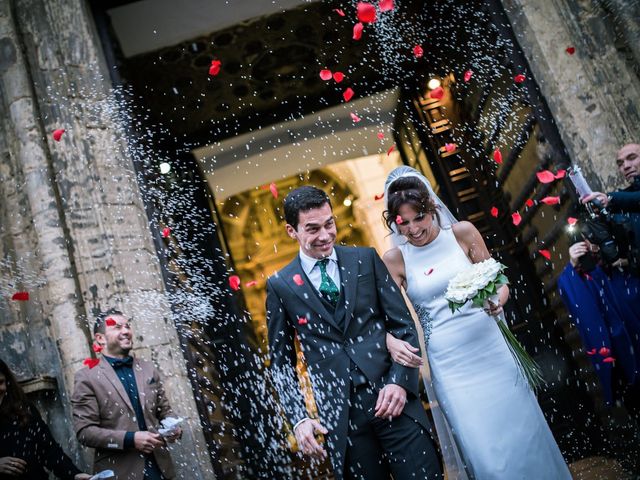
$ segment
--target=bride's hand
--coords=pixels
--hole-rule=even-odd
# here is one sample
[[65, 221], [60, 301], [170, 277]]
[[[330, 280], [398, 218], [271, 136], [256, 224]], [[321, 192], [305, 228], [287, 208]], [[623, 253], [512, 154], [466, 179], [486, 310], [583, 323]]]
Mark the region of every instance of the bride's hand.
[[503, 312], [503, 307], [498, 302], [497, 304], [490, 301], [488, 301], [488, 306], [490, 307], [484, 309], [487, 314], [492, 316], [496, 316]]
[[422, 358], [415, 354], [420, 352], [420, 349], [412, 346], [407, 342], [399, 339], [388, 333], [387, 332], [386, 341], [387, 348], [393, 360], [397, 363], [404, 366], [415, 368], [420, 367], [423, 363]]

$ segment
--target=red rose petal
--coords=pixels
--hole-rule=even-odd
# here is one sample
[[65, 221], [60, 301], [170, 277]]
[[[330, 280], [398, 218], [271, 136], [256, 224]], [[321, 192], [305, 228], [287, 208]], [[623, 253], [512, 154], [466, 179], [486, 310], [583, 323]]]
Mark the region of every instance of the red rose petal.
[[609, 356], [603, 359], [604, 364], [605, 363], [614, 363], [615, 361], [614, 357]]
[[495, 149], [493, 153], [493, 157], [494, 161], [498, 164], [502, 164], [503, 160], [503, 158], [500, 150], [499, 149]]
[[249, 288], [252, 287], [256, 286], [258, 284], [257, 280], [253, 280], [245, 283], [245, 287]]
[[322, 80], [327, 81], [331, 79], [332, 78], [332, 74], [331, 70], [325, 69], [324, 69], [320, 71], [319, 75]]
[[344, 77], [345, 77], [343, 73], [338, 71], [338, 72], [333, 73], [333, 78], [336, 83], [339, 83], [343, 81]]
[[306, 325], [308, 323], [308, 319], [305, 317], [298, 317], [297, 320], [299, 325]]
[[518, 226], [521, 222], [522, 219], [520, 214], [518, 213], [520, 212], [515, 212], [511, 214], [512, 218], [512, 223], [516, 226]]
[[567, 219], [567, 223], [572, 226], [576, 224], [578, 220], [577, 218], [573, 217], [568, 217]]
[[91, 358], [87, 358], [83, 361], [83, 365], [88, 366], [90, 370], [91, 369], [98, 365], [98, 364], [100, 361], [99, 359]]
[[470, 81], [471, 78], [474, 72], [472, 70], [468, 70], [464, 72], [464, 74], [463, 78], [465, 83]]
[[337, 8], [333, 10], [340, 16], [343, 17], [345, 16], [345, 12], [341, 9]]
[[378, 4], [381, 13], [382, 12], [390, 11], [394, 10], [395, 5], [394, 4], [394, 0], [380, 0]]
[[604, 356], [608, 356], [610, 353], [610, 349], [606, 347], [601, 347], [598, 352], [600, 355]]
[[514, 79], [515, 83], [519, 84], [524, 82], [526, 78], [525, 75], [521, 74], [519, 74], [514, 77]]
[[381, 140], [384, 139], [384, 133], [382, 132], [378, 132], [377, 134], [377, 138]]
[[53, 133], [53, 139], [57, 142], [59, 142], [60, 141], [62, 136], [65, 132], [65, 129], [55, 129]]
[[293, 276], [293, 280], [296, 285], [301, 286], [305, 283], [304, 282], [301, 275], [300, 274], [296, 274]]
[[361, 118], [357, 116], [357, 115], [352, 112], [350, 112], [350, 115], [355, 124], [361, 121]]
[[162, 230], [161, 234], [162, 238], [168, 238], [170, 235], [171, 229], [168, 227], [164, 227]]
[[363, 28], [363, 24], [359, 22], [354, 25], [353, 30], [353, 40], [360, 40], [362, 35]]
[[23, 292], [17, 292], [12, 295], [11, 299], [17, 301], [28, 301], [29, 299], [29, 292], [21, 291]]
[[571, 47], [567, 47], [565, 51], [566, 51], [567, 54], [572, 55], [575, 53], [575, 47], [569, 46]]
[[105, 320], [105, 325], [111, 327], [116, 326], [117, 322], [112, 318], [111, 319], [110, 317]]
[[548, 205], [555, 205], [560, 203], [560, 197], [558, 196], [547, 196], [540, 200], [540, 202], [545, 204]]
[[564, 169], [559, 169], [554, 176], [555, 179], [560, 179], [565, 177], [566, 175], [566, 170]]
[[551, 258], [551, 254], [549, 250], [545, 249], [541, 249], [537, 251], [548, 260], [552, 259]]
[[593, 348], [593, 349], [586, 351], [586, 354], [592, 356], [590, 355], [595, 355], [597, 350], [595, 349], [597, 348]]
[[221, 68], [221, 61], [219, 60], [212, 60], [211, 65], [209, 69], [209, 75], [213, 76], [217, 76], [220, 72]]
[[376, 18], [376, 9], [374, 5], [370, 3], [364, 2], [358, 2], [357, 7], [357, 17], [359, 22], [366, 23], [371, 23], [375, 22]]
[[413, 49], [413, 53], [415, 58], [419, 58], [423, 57], [424, 53], [424, 52], [423, 48], [419, 45], [415, 45]]
[[532, 207], [534, 205], [534, 201], [530, 198], [525, 201], [525, 205], [528, 207]]
[[387, 151], [387, 156], [388, 156], [393, 152], [395, 148], [395, 144], [391, 146]]
[[272, 182], [271, 184], [270, 182], [269, 188], [270, 192], [275, 199], [279, 198], [278, 197], [278, 192], [276, 184]]
[[380, 200], [384, 198], [384, 194], [379, 194], [374, 196], [374, 200], [376, 201]]
[[424, 272], [425, 276], [429, 276], [433, 271], [433, 268], [431, 268], [427, 271]]
[[395, 222], [397, 225], [401, 225], [403, 222], [403, 220], [401, 216], [399, 215], [397, 215], [395, 221]]
[[454, 151], [457, 147], [458, 146], [454, 143], [446, 143], [444, 147], [446, 151], [446, 152], [450, 152]]
[[231, 288], [235, 291], [239, 290], [240, 288], [241, 282], [239, 276], [235, 275], [233, 275], [229, 277], [229, 284]]
[[349, 102], [352, 98], [354, 96], [354, 92], [349, 86], [343, 93], [343, 99], [346, 101], [344, 102]]
[[429, 92], [429, 97], [435, 99], [439, 100], [443, 98], [444, 94], [444, 89], [440, 86], [436, 88]]
[[550, 183], [554, 181], [555, 179], [555, 175], [551, 172], [548, 170], [542, 170], [544, 171], [537, 172], [536, 175], [539, 181], [544, 184]]
[[99, 353], [103, 350], [103, 346], [96, 343], [93, 343], [92, 346], [93, 351], [97, 353]]
[[491, 216], [495, 217], [496, 219], [498, 216], [499, 212], [498, 208], [496, 208], [495, 206], [491, 208], [490, 212]]

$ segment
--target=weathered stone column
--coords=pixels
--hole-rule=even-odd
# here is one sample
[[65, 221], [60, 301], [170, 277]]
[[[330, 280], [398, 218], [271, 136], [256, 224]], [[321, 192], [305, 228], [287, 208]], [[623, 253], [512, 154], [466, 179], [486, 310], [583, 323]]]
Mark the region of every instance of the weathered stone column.
[[[68, 395], [73, 387], [72, 378], [90, 352], [89, 331], [96, 311], [113, 306], [121, 308], [134, 319], [137, 354], [156, 363], [164, 375], [168, 395], [176, 413], [189, 418], [182, 442], [171, 449], [181, 478], [214, 478], [178, 338], [164, 290], [159, 264], [130, 155], [135, 150], [120, 119], [121, 109], [111, 91], [106, 68], [87, 4], [80, 0], [0, 0], [0, 30], [2, 99], [10, 116], [3, 123], [8, 136], [8, 157], [14, 159], [15, 168], [7, 173], [22, 190], [28, 218], [32, 224], [33, 243], [40, 259], [38, 275], [42, 275], [45, 284], [33, 295], [33, 302], [42, 304], [41, 312], [60, 357], [63, 381], [60, 389]], [[59, 127], [67, 130], [60, 142], [54, 142], [51, 132]]]
[[[615, 154], [624, 143], [640, 141], [640, 83], [637, 72], [637, 44], [632, 43], [638, 39], [638, 6], [630, 2], [587, 0], [502, 0], [510, 22], [557, 124], [571, 159], [582, 167], [596, 187], [609, 190], [622, 185], [624, 181], [615, 169]], [[566, 52], [567, 47], [575, 47], [575, 52], [572, 56]]]
[[[0, 6], [0, 42], [2, 54], [0, 62], [0, 90], [2, 94], [3, 129], [6, 152], [2, 165], [3, 201], [8, 252], [15, 262], [20, 261], [17, 288], [28, 288], [32, 301], [22, 306], [13, 305], [13, 317], [25, 323], [19, 329], [27, 332], [27, 336], [41, 336], [41, 328], [49, 324], [49, 335], [56, 340], [62, 371], [62, 384], [72, 386], [74, 370], [89, 353], [88, 337], [84, 328], [83, 313], [67, 242], [46, 146], [42, 141], [42, 125], [38, 118], [36, 101], [8, 1], [1, 1]], [[50, 359], [40, 354], [37, 343], [26, 344], [22, 354], [28, 358], [44, 361]], [[30, 369], [32, 374], [47, 373], [49, 364]], [[27, 277], [30, 281], [24, 285], [19, 277]]]

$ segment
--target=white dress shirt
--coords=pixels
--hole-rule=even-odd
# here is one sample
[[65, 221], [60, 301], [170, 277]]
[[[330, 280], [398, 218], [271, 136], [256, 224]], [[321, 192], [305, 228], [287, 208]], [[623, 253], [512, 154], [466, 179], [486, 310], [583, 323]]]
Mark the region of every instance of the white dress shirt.
[[[302, 268], [316, 290], [318, 292], [321, 284], [321, 274], [320, 267], [315, 264], [320, 260], [306, 255], [301, 249], [299, 253]], [[329, 259], [326, 269], [327, 273], [340, 290], [340, 275], [335, 247], [327, 258]]]

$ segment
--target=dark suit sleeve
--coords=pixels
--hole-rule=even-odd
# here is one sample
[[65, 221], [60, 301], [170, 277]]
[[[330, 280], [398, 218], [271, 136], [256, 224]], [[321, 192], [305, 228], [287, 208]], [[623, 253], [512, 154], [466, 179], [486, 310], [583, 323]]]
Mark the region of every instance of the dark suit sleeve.
[[[384, 264], [375, 250], [371, 249], [371, 254], [373, 258], [375, 281], [379, 301], [384, 317], [386, 331], [395, 337], [408, 342], [415, 347], [420, 347], [414, 322], [398, 287]], [[418, 396], [418, 383], [419, 377], [417, 368], [405, 367], [393, 361], [385, 380], [386, 384], [396, 384], [401, 386], [409, 393]]]
[[608, 206], [610, 210], [615, 212], [619, 211], [632, 212], [636, 213], [640, 212], [640, 191], [619, 191], [609, 193], [610, 199], [611, 199]]
[[302, 396], [296, 371], [296, 355], [294, 341], [294, 329], [279, 296], [271, 283], [273, 279], [268, 279], [267, 284], [266, 311], [271, 365], [270, 369], [273, 382], [280, 398], [280, 402], [284, 409], [287, 417], [292, 426], [307, 416], [304, 400]]

